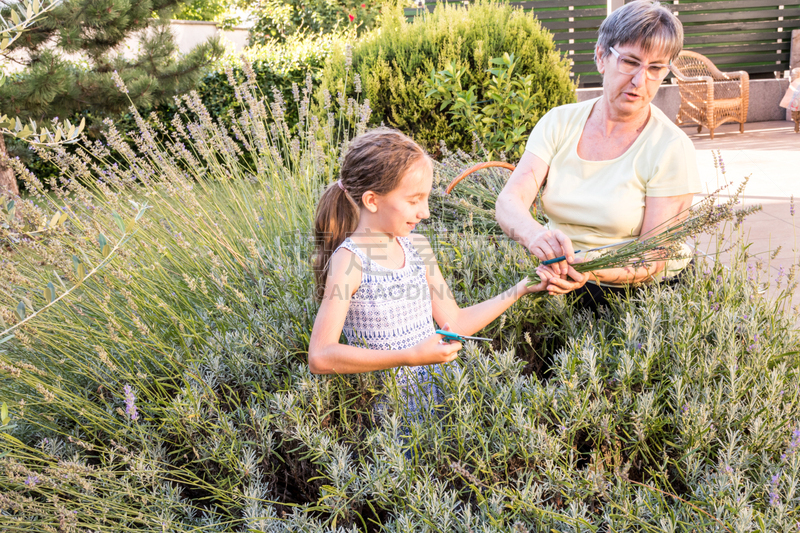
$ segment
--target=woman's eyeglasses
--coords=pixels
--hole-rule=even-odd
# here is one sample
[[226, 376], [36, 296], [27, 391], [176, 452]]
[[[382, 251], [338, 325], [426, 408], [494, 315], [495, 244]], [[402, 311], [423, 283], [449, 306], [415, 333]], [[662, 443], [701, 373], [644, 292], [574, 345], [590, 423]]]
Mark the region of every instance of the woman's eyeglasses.
[[610, 46], [609, 49], [615, 56], [617, 60], [617, 68], [622, 74], [629, 75], [635, 75], [644, 67], [647, 79], [654, 81], [661, 81], [666, 77], [670, 70], [669, 64], [656, 63], [652, 63], [645, 65], [638, 60], [620, 53]]

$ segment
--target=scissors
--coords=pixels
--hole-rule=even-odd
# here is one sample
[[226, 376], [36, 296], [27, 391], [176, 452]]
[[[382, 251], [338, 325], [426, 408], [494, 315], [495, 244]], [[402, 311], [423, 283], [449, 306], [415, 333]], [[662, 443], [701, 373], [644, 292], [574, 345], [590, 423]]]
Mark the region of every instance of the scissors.
[[[633, 242], [637, 239], [635, 238], [631, 239], [620, 242], [610, 244], [593, 248], [585, 251], [586, 253], [604, 249], [619, 246]], [[567, 257], [564, 255], [551, 259], [546, 260], [541, 262], [542, 265], [548, 265], [559, 262], [564, 261]], [[573, 253], [580, 253], [582, 250], [577, 250]]]
[[448, 331], [442, 330], [436, 330], [435, 333], [439, 334], [444, 336], [446, 341], [457, 341], [461, 342], [465, 340], [473, 340], [492, 341], [492, 339], [487, 338], [470, 336], [460, 335], [456, 333]]

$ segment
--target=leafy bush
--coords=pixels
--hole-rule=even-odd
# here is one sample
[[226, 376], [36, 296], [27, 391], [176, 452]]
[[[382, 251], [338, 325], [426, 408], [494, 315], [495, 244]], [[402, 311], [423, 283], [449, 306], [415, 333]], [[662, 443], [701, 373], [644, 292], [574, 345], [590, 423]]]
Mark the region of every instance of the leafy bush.
[[409, 134], [431, 151], [437, 151], [441, 140], [451, 147], [469, 150], [474, 140], [470, 131], [451, 127], [447, 109], [440, 109], [439, 102], [426, 98], [426, 82], [434, 71], [444, 70], [449, 62], [464, 69], [466, 77], [477, 88], [475, 94], [477, 101], [489, 99], [489, 59], [501, 57], [506, 53], [515, 55], [517, 71], [531, 78], [529, 82], [532, 91], [537, 94], [536, 105], [529, 109], [538, 117], [554, 106], [574, 101], [574, 85], [569, 76], [569, 64], [555, 49], [551, 34], [529, 13], [513, 9], [509, 5], [481, 1], [466, 8], [439, 3], [433, 13], [418, 17], [410, 24], [406, 21], [401, 8], [387, 13], [378, 28], [354, 44], [351, 51], [335, 51], [325, 70], [318, 98], [320, 105], [325, 99], [325, 94], [355, 96], [354, 88], [345, 86], [345, 80], [359, 74], [365, 98], [369, 100], [374, 123], [384, 122]]
[[[257, 86], [265, 93], [274, 98], [276, 89], [283, 100], [293, 104], [285, 108], [287, 123], [291, 129], [297, 126], [300, 94], [304, 88], [315, 88], [321, 75], [322, 69], [332, 50], [343, 46], [354, 37], [347, 33], [335, 33], [320, 35], [300, 33], [281, 43], [271, 41], [264, 44], [250, 47], [240, 56], [231, 51], [223, 58], [208, 67], [209, 71], [201, 80], [196, 90], [206, 110], [214, 120], [230, 121], [230, 113], [240, 113], [244, 109], [235, 94], [235, 86], [245, 81], [242, 57], [253, 71]], [[10, 155], [17, 157], [37, 176], [46, 181], [59, 174], [59, 167], [42, 159], [23, 142], [10, 139], [7, 144]], [[175, 133], [172, 123], [174, 117], [179, 114], [180, 103], [168, 102], [157, 106], [138, 110], [145, 117], [155, 114], [155, 119], [165, 126], [164, 131], [170, 134]], [[111, 117], [122, 134], [137, 129], [136, 114], [128, 112], [118, 116]], [[92, 125], [88, 133], [93, 140], [99, 138], [103, 127], [99, 118], [89, 115], [88, 119]]]
[[[442, 71], [432, 73], [431, 79], [425, 83], [429, 90], [425, 97], [441, 102], [440, 110], [446, 109], [453, 119], [451, 126], [461, 131], [475, 131], [483, 141], [487, 159], [496, 159], [504, 153], [516, 161], [522, 156], [529, 133], [540, 118], [541, 106], [540, 102], [541, 94], [533, 85], [533, 75], [524, 76], [515, 71], [516, 58], [506, 53], [502, 57], [489, 59], [491, 79], [484, 79], [484, 87], [479, 88], [469, 83], [467, 69], [449, 62]], [[479, 102], [477, 92], [482, 92], [487, 99]]]
[[249, 3], [248, 10], [256, 20], [250, 32], [252, 43], [263, 44], [275, 39], [281, 41], [291, 38], [299, 33], [308, 32], [321, 34], [349, 30], [360, 34], [372, 29], [380, 15], [382, 1], [376, 0], [315, 0], [309, 1], [287, 0], [259, 0]]
[[[776, 303], [760, 294], [767, 275], [743, 254], [729, 271], [718, 263], [701, 264], [680, 287], [647, 287], [594, 320], [573, 310], [566, 298], [527, 297], [483, 332], [495, 340], [491, 346], [468, 343], [460, 358], [436, 377], [448, 400], [425, 420], [402, 420], [403, 401], [382, 373], [323, 377], [310, 375], [304, 358], [315, 312], [312, 275], [307, 266], [311, 215], [322, 188], [336, 177], [338, 161], [351, 131], [336, 139], [333, 122], [305, 120], [297, 133], [288, 132], [280, 103], [260, 101], [248, 84], [237, 91], [244, 110], [228, 128], [213, 121], [196, 95], [184, 96], [180, 116], [198, 116], [196, 121], [175, 120], [176, 136], [163, 144], [153, 142], [157, 130], [137, 116], [136, 154], [111, 127], [106, 144], [83, 145], [74, 155], [60, 150], [51, 155], [63, 171], [51, 194], [30, 174], [29, 189], [41, 204], [21, 200], [0, 228], [0, 315], [4, 329], [18, 323], [18, 302], [30, 312], [46, 305], [51, 281], [58, 293], [78, 284], [62, 302], [18, 328], [13, 339], [0, 345], [0, 403], [7, 402], [11, 424], [0, 423], [0, 528], [4, 531], [326, 531], [794, 531], [800, 506], [800, 365], [794, 319], [780, 312], [794, 285]], [[483, 235], [477, 213], [472, 221], [431, 221], [428, 227], [443, 272], [462, 305], [481, 300], [518, 280], [527, 267], [528, 254], [504, 237]], [[130, 228], [139, 229], [94, 277], [84, 278], [74, 262], [90, 271]], [[458, 154], [436, 165], [437, 188], [461, 170]], [[145, 200], [150, 207], [137, 224], [130, 224]], [[355, 103], [352, 115], [366, 116], [363, 104]], [[237, 137], [251, 156], [239, 157]]]

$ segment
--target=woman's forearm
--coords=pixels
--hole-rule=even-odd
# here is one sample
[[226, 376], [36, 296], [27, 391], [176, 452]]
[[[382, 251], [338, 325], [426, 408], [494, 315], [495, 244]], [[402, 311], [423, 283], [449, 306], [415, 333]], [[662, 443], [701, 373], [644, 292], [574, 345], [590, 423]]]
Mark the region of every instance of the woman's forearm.
[[544, 227], [535, 220], [530, 212], [530, 206], [525, 206], [522, 201], [510, 194], [505, 194], [501, 193], [496, 200], [495, 211], [496, 220], [505, 234], [528, 249], [539, 232], [544, 231]]
[[599, 270], [590, 272], [590, 280], [597, 282], [612, 284], [632, 284], [650, 281], [658, 274], [663, 271], [666, 262], [660, 261], [651, 263], [646, 266], [638, 267], [627, 267]]

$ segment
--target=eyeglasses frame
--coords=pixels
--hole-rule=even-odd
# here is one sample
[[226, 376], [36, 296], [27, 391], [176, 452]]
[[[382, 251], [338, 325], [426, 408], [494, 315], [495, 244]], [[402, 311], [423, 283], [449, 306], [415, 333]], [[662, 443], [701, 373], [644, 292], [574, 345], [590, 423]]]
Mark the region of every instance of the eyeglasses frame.
[[[637, 62], [641, 65], [636, 71], [628, 74], [623, 73], [625, 75], [636, 76], [640, 70], [644, 69], [646, 79], [653, 81], [663, 81], [671, 70], [671, 61], [669, 64], [659, 63], [652, 63], [646, 64], [636, 59], [621, 53], [614, 49], [614, 47], [609, 47], [609, 51], [614, 54], [617, 61], [617, 69], [622, 73], [618, 66], [622, 57]], [[662, 78], [652, 78], [647, 68], [651, 66], [658, 66], [666, 68], [666, 72]]]

